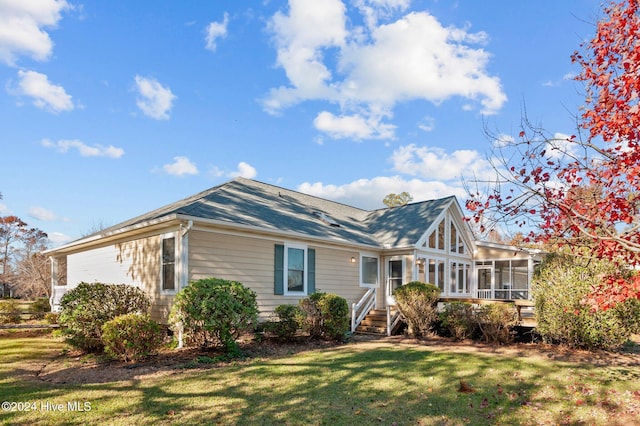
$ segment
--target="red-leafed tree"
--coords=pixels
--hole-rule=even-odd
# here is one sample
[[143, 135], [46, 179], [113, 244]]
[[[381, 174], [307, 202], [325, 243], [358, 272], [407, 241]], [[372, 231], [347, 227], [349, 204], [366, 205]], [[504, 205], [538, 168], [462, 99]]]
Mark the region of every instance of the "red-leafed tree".
[[[640, 266], [640, 23], [638, 0], [626, 0], [612, 3], [605, 7], [593, 38], [572, 55], [572, 61], [582, 67], [576, 80], [584, 84], [586, 97], [584, 107], [579, 114], [576, 135], [553, 135], [524, 119], [520, 133], [515, 140], [496, 144], [495, 154], [492, 159], [498, 177], [486, 188], [477, 187], [469, 191], [467, 208], [473, 212], [472, 221], [485, 225], [501, 221], [529, 230], [528, 239], [573, 247], [587, 248], [592, 255], [633, 267]], [[596, 288], [588, 301], [596, 308], [607, 308], [630, 298], [640, 298], [640, 278], [625, 278], [621, 276], [604, 277], [600, 288]]]

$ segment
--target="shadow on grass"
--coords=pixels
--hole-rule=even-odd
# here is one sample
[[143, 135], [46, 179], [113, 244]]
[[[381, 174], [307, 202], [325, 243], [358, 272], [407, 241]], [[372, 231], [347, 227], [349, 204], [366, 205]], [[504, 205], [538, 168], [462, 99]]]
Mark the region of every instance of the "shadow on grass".
[[[625, 408], [619, 395], [624, 391], [610, 386], [623, 382], [636, 384], [640, 376], [636, 369], [624, 367], [604, 369], [582, 364], [568, 364], [503, 356], [451, 353], [404, 345], [389, 345], [367, 349], [352, 345], [301, 353], [287, 357], [231, 363], [215, 368], [177, 371], [170, 375], [118, 382], [77, 385], [53, 385], [45, 383], [12, 383], [15, 389], [11, 396], [17, 400], [91, 401], [93, 409], [88, 413], [47, 413], [48, 419], [61, 424], [105, 423], [116, 424], [290, 424], [329, 424], [333, 425], [378, 424], [530, 424], [534, 418], [553, 423], [579, 424], [580, 410], [597, 410], [600, 416], [617, 414]], [[16, 424], [27, 424], [44, 413], [9, 413], [8, 419]]]

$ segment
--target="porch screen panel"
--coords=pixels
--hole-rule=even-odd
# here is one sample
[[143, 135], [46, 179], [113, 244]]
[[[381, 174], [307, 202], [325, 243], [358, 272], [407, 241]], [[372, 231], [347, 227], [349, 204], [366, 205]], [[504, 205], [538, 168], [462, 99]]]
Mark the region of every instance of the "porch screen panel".
[[512, 260], [511, 263], [512, 289], [512, 299], [528, 299], [528, 260], [522, 260]]

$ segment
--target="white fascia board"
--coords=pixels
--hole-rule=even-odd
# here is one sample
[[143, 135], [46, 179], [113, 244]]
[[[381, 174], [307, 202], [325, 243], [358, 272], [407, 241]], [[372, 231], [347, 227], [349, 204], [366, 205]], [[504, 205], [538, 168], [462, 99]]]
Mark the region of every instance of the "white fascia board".
[[154, 228], [165, 227], [174, 221], [180, 224], [179, 215], [173, 214], [172, 215], [164, 216], [160, 218], [141, 222], [125, 227], [115, 229], [111, 231], [91, 235], [91, 236], [79, 239], [55, 248], [44, 251], [43, 255], [50, 255], [59, 252], [69, 251], [93, 245], [99, 243], [120, 238], [126, 234], [130, 234], [134, 235], [149, 231]]

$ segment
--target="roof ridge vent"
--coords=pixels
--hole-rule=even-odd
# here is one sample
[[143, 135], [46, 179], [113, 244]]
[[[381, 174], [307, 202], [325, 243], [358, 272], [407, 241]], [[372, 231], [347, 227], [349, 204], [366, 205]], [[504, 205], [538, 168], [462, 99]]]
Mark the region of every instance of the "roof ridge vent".
[[331, 226], [338, 227], [340, 227], [340, 224], [324, 212], [314, 212], [313, 214], [321, 220]]

